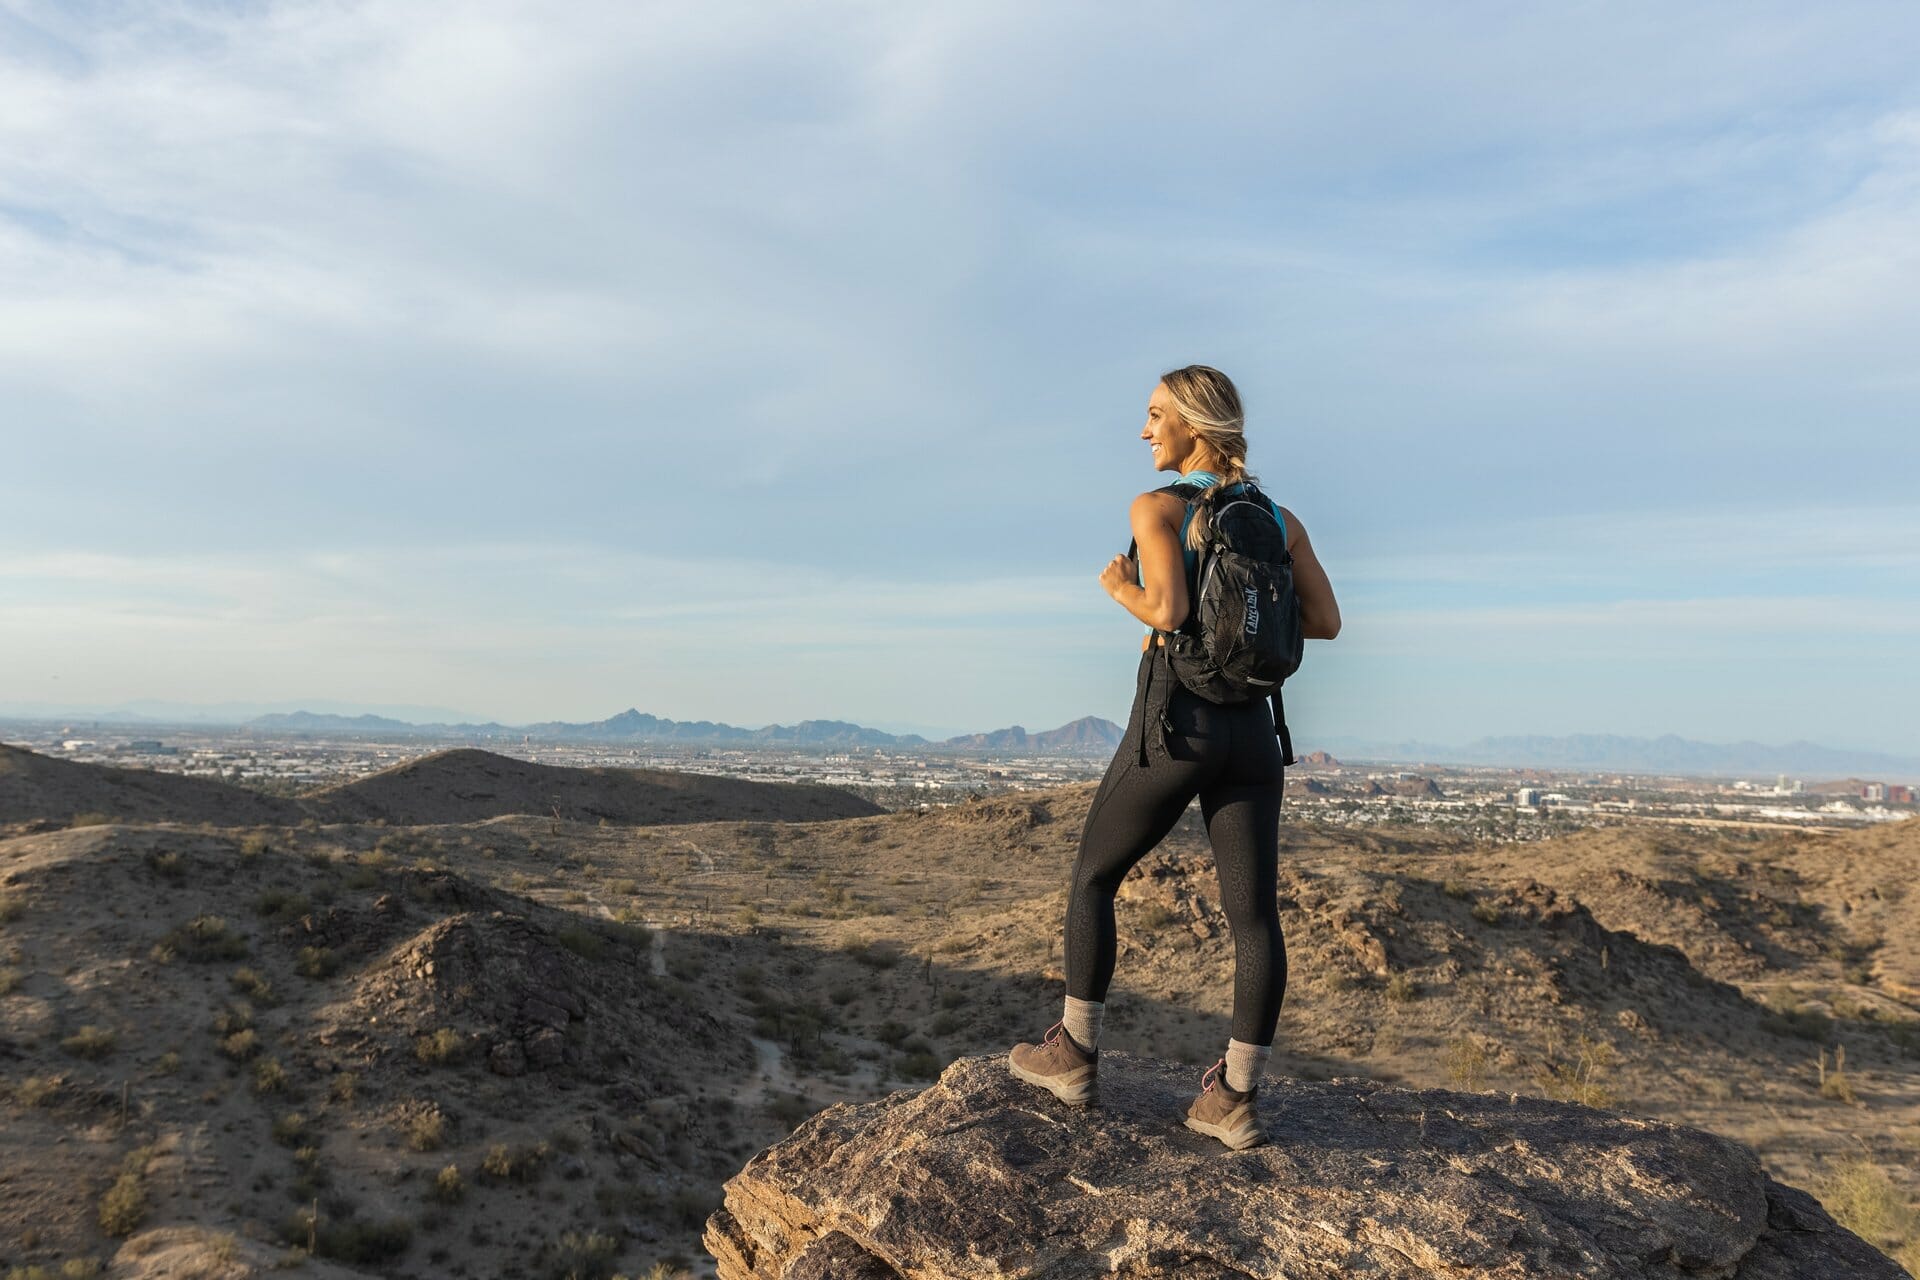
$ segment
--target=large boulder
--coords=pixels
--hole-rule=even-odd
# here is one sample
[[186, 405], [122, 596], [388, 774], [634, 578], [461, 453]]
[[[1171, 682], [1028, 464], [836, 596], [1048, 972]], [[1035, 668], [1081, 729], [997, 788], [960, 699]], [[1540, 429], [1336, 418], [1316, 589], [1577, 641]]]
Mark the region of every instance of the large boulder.
[[1099, 1104], [1078, 1110], [1010, 1077], [998, 1056], [960, 1059], [929, 1089], [823, 1111], [731, 1178], [705, 1235], [723, 1280], [802, 1280], [827, 1276], [882, 1280], [1126, 1277], [1288, 1280], [1566, 1277], [1746, 1280], [1897, 1280], [1907, 1273], [1831, 1219], [1809, 1195], [1772, 1181], [1747, 1147], [1709, 1133], [1536, 1098], [1388, 1088], [1366, 1081], [1270, 1081], [1261, 1108], [1272, 1142], [1238, 1154], [1181, 1126], [1180, 1116], [1198, 1084], [1195, 1069], [1111, 1052], [1102, 1056]]

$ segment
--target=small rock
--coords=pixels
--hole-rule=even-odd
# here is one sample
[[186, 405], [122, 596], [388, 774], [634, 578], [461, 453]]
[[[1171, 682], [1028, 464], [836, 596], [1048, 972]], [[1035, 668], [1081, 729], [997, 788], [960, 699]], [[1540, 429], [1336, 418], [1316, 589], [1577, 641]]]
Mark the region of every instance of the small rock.
[[518, 1040], [504, 1040], [493, 1045], [488, 1054], [489, 1069], [498, 1075], [513, 1077], [523, 1075], [527, 1068], [527, 1058], [524, 1050]]

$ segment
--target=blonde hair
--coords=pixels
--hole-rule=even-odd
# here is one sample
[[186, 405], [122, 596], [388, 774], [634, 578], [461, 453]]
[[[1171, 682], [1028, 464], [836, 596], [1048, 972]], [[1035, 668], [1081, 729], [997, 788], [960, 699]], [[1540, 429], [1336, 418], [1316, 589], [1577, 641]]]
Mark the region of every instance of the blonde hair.
[[[1166, 387], [1182, 424], [1192, 431], [1214, 465], [1205, 468], [1219, 475], [1221, 481], [1208, 492], [1209, 497], [1236, 483], [1256, 483], [1246, 468], [1247, 447], [1244, 431], [1244, 412], [1237, 389], [1225, 373], [1205, 365], [1190, 365], [1165, 373], [1160, 380]], [[1188, 549], [1202, 550], [1211, 526], [1211, 504], [1204, 500], [1195, 503], [1194, 516], [1188, 527], [1186, 542]]]

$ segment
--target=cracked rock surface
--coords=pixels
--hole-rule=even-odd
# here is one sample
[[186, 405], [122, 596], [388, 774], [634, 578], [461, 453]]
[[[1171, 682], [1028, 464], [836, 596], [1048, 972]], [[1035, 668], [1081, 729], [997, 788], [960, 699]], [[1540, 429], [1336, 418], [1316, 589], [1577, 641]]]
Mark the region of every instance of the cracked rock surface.
[[1435, 1277], [1725, 1278], [1729, 1280], [1900, 1280], [1907, 1273], [1831, 1219], [1811, 1196], [1771, 1180], [1747, 1147], [1705, 1132], [1536, 1098], [1395, 1089], [1364, 1081], [1267, 1081], [1260, 1106], [1270, 1144], [1235, 1154], [1179, 1122], [1198, 1085], [1198, 1069], [1110, 1052], [1102, 1055], [1099, 1103], [1079, 1110], [1010, 1077], [1000, 1056], [959, 1059], [927, 1090], [825, 1110], [731, 1178], [705, 1235], [723, 1280], [902, 1280], [1096, 1277], [1431, 1280]]

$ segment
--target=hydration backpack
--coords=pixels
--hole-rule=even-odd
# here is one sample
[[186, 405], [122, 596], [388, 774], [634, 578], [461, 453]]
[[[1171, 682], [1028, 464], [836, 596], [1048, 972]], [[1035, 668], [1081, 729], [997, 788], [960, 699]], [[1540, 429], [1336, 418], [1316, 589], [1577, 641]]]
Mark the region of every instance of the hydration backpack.
[[1214, 703], [1229, 704], [1270, 697], [1285, 764], [1295, 763], [1280, 696], [1281, 685], [1300, 665], [1305, 647], [1299, 607], [1293, 584], [1292, 559], [1277, 510], [1253, 484], [1215, 485], [1199, 492], [1179, 483], [1166, 487], [1189, 504], [1189, 521], [1196, 506], [1205, 506], [1211, 516], [1207, 538], [1188, 583], [1190, 606], [1187, 618], [1177, 630], [1165, 633], [1164, 651], [1174, 676], [1190, 691]]

